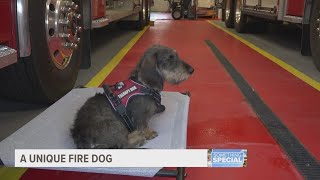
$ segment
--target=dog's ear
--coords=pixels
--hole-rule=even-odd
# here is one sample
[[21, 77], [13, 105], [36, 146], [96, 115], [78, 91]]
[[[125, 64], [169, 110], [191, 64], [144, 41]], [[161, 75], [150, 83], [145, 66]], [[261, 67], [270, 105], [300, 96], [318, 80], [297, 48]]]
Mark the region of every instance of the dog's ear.
[[138, 73], [138, 80], [145, 84], [146, 85], [151, 88], [156, 89], [161, 91], [163, 88], [163, 83], [164, 85], [163, 79], [157, 68], [157, 53], [155, 53], [145, 57], [144, 58], [141, 64], [140, 69]]

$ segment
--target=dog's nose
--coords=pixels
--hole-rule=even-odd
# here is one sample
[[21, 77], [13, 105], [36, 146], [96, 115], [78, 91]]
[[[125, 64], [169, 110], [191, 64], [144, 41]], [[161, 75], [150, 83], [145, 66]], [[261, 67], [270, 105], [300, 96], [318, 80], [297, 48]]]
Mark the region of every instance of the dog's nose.
[[188, 69], [188, 72], [191, 74], [193, 74], [194, 70], [195, 69], [190, 66]]

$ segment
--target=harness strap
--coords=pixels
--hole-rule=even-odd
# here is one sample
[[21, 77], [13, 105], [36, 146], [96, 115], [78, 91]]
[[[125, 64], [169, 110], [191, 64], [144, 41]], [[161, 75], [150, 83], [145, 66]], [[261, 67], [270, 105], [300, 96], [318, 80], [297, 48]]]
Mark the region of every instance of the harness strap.
[[151, 95], [156, 101], [157, 106], [160, 106], [161, 104], [161, 96], [159, 92], [160, 91], [156, 91], [158, 90], [148, 88], [141, 84], [144, 84], [140, 82], [137, 78], [131, 77], [130, 80], [137, 84], [139, 84], [141, 87], [141, 91], [145, 94]]
[[152, 96], [155, 100], [156, 101], [156, 105], [159, 106], [161, 105], [161, 96], [159, 92], [153, 89], [147, 88], [146, 88], [142, 86], [141, 88], [141, 92], [148, 95]]
[[[138, 95], [148, 95], [152, 97], [155, 101], [158, 108], [161, 106], [161, 97], [160, 92], [154, 89], [149, 88], [143, 85], [138, 81], [136, 81], [132, 79], [129, 79], [129, 84], [124, 81], [125, 82], [119, 82], [115, 84], [110, 86], [106, 84], [103, 85], [104, 93], [109, 102], [113, 108], [121, 117], [121, 119], [123, 123], [127, 128], [130, 132], [136, 130], [136, 126], [134, 122], [130, 116], [128, 115], [126, 107], [130, 97]], [[125, 90], [121, 88], [126, 87]], [[129, 94], [132, 93], [134, 94]]]
[[135, 124], [132, 120], [127, 114], [126, 108], [123, 105], [118, 97], [114, 95], [110, 89], [110, 88], [106, 83], [104, 86], [103, 84], [104, 93], [106, 97], [107, 97], [110, 102], [110, 103], [116, 111], [121, 117], [121, 119], [124, 124], [127, 128], [129, 132], [132, 132], [137, 129], [136, 128]]

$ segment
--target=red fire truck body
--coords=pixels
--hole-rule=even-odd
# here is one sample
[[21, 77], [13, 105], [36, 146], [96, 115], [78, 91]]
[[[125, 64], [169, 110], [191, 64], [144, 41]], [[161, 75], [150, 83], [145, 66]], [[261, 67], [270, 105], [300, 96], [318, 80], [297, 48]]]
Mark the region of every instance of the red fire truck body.
[[98, 28], [106, 26], [111, 23], [117, 23], [140, 30], [149, 23], [150, 19], [151, 0], [0, 0], [0, 80], [2, 85], [0, 88], [0, 96], [19, 100], [37, 102], [54, 102], [73, 88], [79, 69], [90, 67], [90, 30], [94, 28]]
[[227, 28], [235, 28], [236, 31], [240, 33], [244, 33], [248, 31], [250, 22], [262, 22], [258, 25], [264, 27], [265, 23], [291, 23], [301, 27], [302, 31], [301, 52], [304, 55], [312, 55], [316, 66], [320, 70], [320, 0], [223, 0], [222, 3], [223, 15], [223, 19]]

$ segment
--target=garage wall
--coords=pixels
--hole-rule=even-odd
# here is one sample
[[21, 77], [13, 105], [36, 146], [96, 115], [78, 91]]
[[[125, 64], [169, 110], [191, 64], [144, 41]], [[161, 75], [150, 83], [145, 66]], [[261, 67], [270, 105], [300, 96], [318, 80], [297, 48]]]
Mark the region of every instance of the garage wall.
[[215, 0], [198, 0], [198, 7], [209, 8], [213, 6], [214, 6], [215, 2]]
[[154, 5], [155, 6], [151, 7], [151, 11], [154, 12], [168, 12], [169, 8], [169, 4], [168, 1], [162, 0], [154, 0]]
[[[168, 1], [162, 0], [154, 0], [154, 6], [151, 7], [151, 11], [154, 12], [168, 12], [169, 8], [169, 4]], [[214, 6], [215, 2], [215, 0], [194, 0], [198, 2], [198, 7], [204, 7], [208, 8]]]

